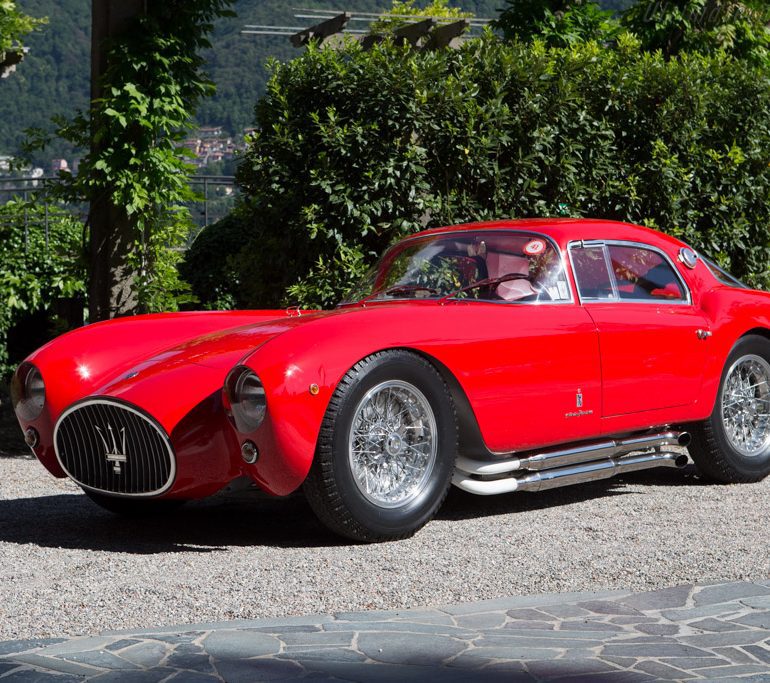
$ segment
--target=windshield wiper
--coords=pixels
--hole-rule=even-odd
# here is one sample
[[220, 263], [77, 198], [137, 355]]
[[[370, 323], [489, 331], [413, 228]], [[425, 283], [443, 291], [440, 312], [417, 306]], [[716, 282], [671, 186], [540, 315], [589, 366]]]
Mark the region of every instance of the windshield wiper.
[[454, 297], [463, 292], [469, 291], [477, 288], [487, 286], [491, 287], [509, 281], [523, 279], [528, 279], [530, 275], [519, 273], [508, 273], [501, 276], [493, 278], [487, 278], [475, 281], [448, 294], [440, 298], [439, 302], [443, 302]]
[[403, 284], [404, 285], [396, 285], [382, 291], [377, 291], [361, 299], [358, 303], [361, 304], [380, 296], [383, 295], [387, 296], [394, 295], [411, 293], [421, 291], [426, 291], [433, 294], [437, 293], [436, 289], [428, 286]]

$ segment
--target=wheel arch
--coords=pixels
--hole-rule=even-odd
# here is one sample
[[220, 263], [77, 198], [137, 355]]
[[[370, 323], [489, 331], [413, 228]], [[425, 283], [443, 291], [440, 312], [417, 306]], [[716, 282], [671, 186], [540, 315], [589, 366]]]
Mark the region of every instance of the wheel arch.
[[[263, 454], [256, 463], [248, 467], [248, 472], [262, 488], [276, 495], [285, 495], [296, 489], [305, 479], [316, 456], [324, 417], [329, 407], [329, 403], [345, 375], [359, 363], [371, 356], [388, 351], [400, 351], [411, 355], [430, 365], [446, 384], [457, 416], [458, 452], [487, 460], [492, 457], [484, 441], [472, 406], [460, 382], [451, 369], [429, 351], [406, 344], [395, 344], [382, 346], [360, 344], [355, 353], [331, 353], [324, 359], [325, 346], [317, 346], [302, 364], [307, 369], [286, 376], [284, 363], [280, 361], [257, 364], [251, 360], [246, 364], [257, 372], [266, 386], [282, 387], [278, 395], [268, 395], [270, 420], [266, 420], [260, 434], [240, 436], [254, 438]], [[317, 383], [320, 392], [310, 393], [307, 387], [312, 383]], [[268, 344], [264, 350], [271, 351]]]
[[466, 393], [459, 381], [451, 370], [442, 362], [432, 355], [421, 350], [408, 347], [400, 347], [421, 357], [432, 365], [442, 377], [448, 388], [454, 404], [457, 417], [459, 441], [458, 452], [468, 456], [473, 456], [483, 458], [491, 456], [490, 452], [483, 439], [477, 419]]
[[708, 409], [709, 414], [715, 409], [718, 398], [719, 386], [722, 374], [726, 368], [725, 364], [734, 347], [743, 339], [750, 336], [759, 336], [770, 342], [770, 328], [756, 325], [747, 329], [736, 326], [732, 326], [725, 330], [715, 332], [714, 338], [717, 342], [717, 348], [713, 351], [706, 371], [703, 376], [703, 384], [699, 401]]
[[762, 327], [756, 327], [744, 332], [738, 339], [737, 338], [735, 344], [741, 339], [750, 335], [761, 336], [770, 341], [770, 329]]

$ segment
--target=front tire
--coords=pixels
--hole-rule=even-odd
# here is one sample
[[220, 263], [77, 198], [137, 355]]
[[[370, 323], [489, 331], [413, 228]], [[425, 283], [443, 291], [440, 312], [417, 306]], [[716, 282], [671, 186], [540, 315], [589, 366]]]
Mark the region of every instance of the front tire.
[[457, 429], [454, 407], [449, 390], [437, 370], [423, 358], [407, 351], [391, 350], [376, 353], [359, 362], [345, 375], [331, 398], [321, 429], [316, 455], [304, 487], [307, 500], [321, 521], [334, 532], [355, 540], [369, 542], [401, 539], [413, 534], [433, 517], [446, 497], [454, 469], [457, 444]]
[[770, 474], [770, 341], [757, 335], [747, 335], [736, 342], [726, 361], [714, 409], [711, 416], [692, 430], [693, 439], [689, 448], [690, 454], [698, 469], [705, 477], [720, 483], [746, 483], [759, 481]]

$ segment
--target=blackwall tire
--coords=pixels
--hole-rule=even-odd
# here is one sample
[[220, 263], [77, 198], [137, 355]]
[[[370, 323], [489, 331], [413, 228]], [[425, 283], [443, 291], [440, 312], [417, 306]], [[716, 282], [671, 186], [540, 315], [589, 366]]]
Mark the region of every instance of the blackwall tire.
[[693, 428], [689, 452], [700, 473], [712, 481], [723, 483], [747, 483], [760, 481], [770, 473], [770, 341], [757, 335], [747, 335], [736, 342], [724, 366], [714, 409], [710, 417]]
[[322, 425], [314, 462], [303, 487], [307, 500], [321, 521], [334, 532], [357, 541], [372, 542], [401, 539], [413, 534], [434, 516], [446, 497], [453, 473], [457, 446], [456, 416], [450, 393], [440, 374], [428, 361], [413, 353], [402, 350], [388, 350], [371, 355], [358, 363], [345, 375], [332, 396]]

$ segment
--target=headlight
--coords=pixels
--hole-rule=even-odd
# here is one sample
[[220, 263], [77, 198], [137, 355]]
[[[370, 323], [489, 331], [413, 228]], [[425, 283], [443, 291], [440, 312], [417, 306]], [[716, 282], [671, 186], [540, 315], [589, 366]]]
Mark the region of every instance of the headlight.
[[225, 381], [224, 390], [225, 405], [239, 432], [248, 433], [255, 431], [261, 424], [265, 418], [267, 406], [264, 388], [258, 376], [250, 369], [244, 366], [237, 366], [228, 375]]
[[24, 362], [17, 370], [13, 377], [11, 384], [11, 393], [12, 403], [17, 416], [20, 420], [31, 421], [37, 418], [42, 412], [45, 402], [45, 385], [40, 372], [33, 364]]

